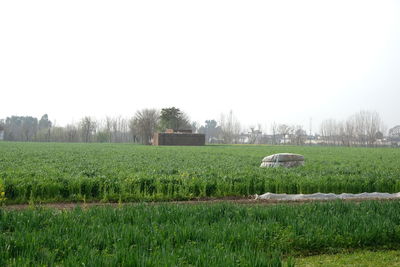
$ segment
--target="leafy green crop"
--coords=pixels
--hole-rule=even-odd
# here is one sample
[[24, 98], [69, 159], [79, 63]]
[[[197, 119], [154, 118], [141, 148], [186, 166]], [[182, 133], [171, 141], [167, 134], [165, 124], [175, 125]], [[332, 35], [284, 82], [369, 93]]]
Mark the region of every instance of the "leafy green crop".
[[[108, 201], [177, 200], [206, 197], [245, 196], [267, 192], [284, 193], [313, 193], [318, 192], [332, 193], [390, 192], [400, 192], [400, 150], [385, 148], [290, 147], [284, 146], [215, 146], [193, 147], [156, 147], [125, 144], [71, 144], [49, 143], [21, 143], [1, 142], [0, 147], [0, 180], [4, 181], [5, 193], [8, 203], [63, 201], [91, 201], [95, 200]], [[258, 167], [264, 156], [281, 152], [290, 152], [304, 154], [307, 165], [293, 169], [276, 168], [266, 169]]]

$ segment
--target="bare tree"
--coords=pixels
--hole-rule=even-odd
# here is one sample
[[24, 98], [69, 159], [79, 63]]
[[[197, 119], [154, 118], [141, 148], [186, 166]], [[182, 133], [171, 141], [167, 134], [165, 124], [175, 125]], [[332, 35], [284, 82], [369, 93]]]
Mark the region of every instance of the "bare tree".
[[242, 128], [240, 122], [235, 118], [234, 117], [233, 124], [233, 133], [234, 143], [236, 144], [240, 143], [240, 139], [241, 131]]
[[291, 127], [285, 124], [280, 124], [277, 129], [278, 133], [282, 136], [284, 140], [284, 144], [286, 144], [286, 140], [287, 136], [291, 133], [292, 129]]
[[370, 146], [374, 144], [376, 140], [377, 133], [382, 131], [383, 125], [382, 121], [379, 115], [376, 111], [360, 111], [354, 115], [355, 127], [355, 131], [358, 139], [361, 145]]
[[220, 122], [221, 132], [220, 130], [221, 138], [224, 143], [228, 144], [233, 143], [238, 143], [240, 135], [241, 127], [240, 123], [235, 116], [234, 116], [232, 111], [230, 111], [228, 115], [222, 114], [221, 115]]
[[262, 125], [258, 124], [258, 128], [254, 127], [255, 126], [250, 126], [250, 132], [248, 132], [248, 142], [249, 144], [253, 144], [260, 143], [260, 140], [262, 136], [262, 131], [261, 126]]
[[82, 118], [79, 125], [80, 125], [81, 136], [84, 143], [85, 142], [91, 142], [92, 138], [92, 135], [95, 133], [96, 129], [96, 124], [95, 120], [90, 117], [86, 116], [87, 117]]
[[374, 111], [361, 111], [348, 117], [346, 121], [336, 121], [332, 119], [324, 120], [320, 126], [320, 132], [322, 137], [326, 144], [335, 145], [343, 145], [347, 146], [358, 145], [370, 146], [374, 145], [379, 136], [382, 136], [384, 131], [384, 126], [378, 113]]
[[327, 119], [322, 122], [320, 128], [321, 136], [326, 144], [331, 145], [336, 145], [338, 142], [340, 133], [339, 130], [338, 123], [333, 119]]
[[112, 118], [107, 116], [105, 120], [105, 132], [107, 133], [108, 137], [108, 141], [111, 142], [112, 142]]
[[367, 113], [366, 111], [367, 121], [367, 132], [366, 130], [368, 141], [368, 145], [370, 146], [374, 145], [377, 140], [378, 134], [379, 133], [383, 131], [383, 123], [381, 119], [379, 114], [375, 111], [368, 111]]
[[303, 128], [301, 125], [291, 126], [292, 130], [292, 143], [296, 144], [297, 145], [304, 145], [306, 140], [307, 140], [307, 133]]
[[122, 118], [118, 117], [115, 117], [117, 118], [112, 119], [112, 141], [115, 142], [119, 142], [119, 133], [120, 119]]
[[66, 137], [64, 141], [71, 142], [78, 142], [79, 140], [79, 132], [78, 127], [72, 124], [68, 124], [65, 128], [65, 131]]
[[277, 140], [278, 128], [278, 124], [275, 122], [274, 121], [271, 125], [272, 141], [272, 142], [274, 145], [278, 144]]
[[128, 142], [132, 141], [132, 137], [130, 133], [129, 126], [130, 121], [122, 116], [112, 117], [107, 116], [104, 121], [97, 125], [97, 137], [101, 139], [104, 142], [112, 142], [116, 143], [121, 142]]
[[130, 121], [129, 119], [129, 130], [131, 137], [132, 141], [135, 143], [139, 142], [140, 141], [140, 137], [139, 137], [137, 128], [136, 128], [137, 126], [134, 118], [133, 117]]
[[138, 135], [142, 144], [150, 145], [153, 135], [155, 132], [158, 126], [160, 114], [158, 110], [154, 109], [142, 109], [144, 110], [137, 111], [130, 125], [131, 133], [133, 129]]
[[350, 146], [354, 145], [355, 133], [355, 125], [354, 116], [350, 116], [346, 121], [344, 124], [344, 131], [343, 129], [344, 135], [344, 145]]

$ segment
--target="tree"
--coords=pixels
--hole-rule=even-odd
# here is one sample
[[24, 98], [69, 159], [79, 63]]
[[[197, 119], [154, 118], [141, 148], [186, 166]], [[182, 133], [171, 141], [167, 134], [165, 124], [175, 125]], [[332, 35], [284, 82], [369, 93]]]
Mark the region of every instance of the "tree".
[[381, 139], [384, 131], [384, 126], [378, 113], [374, 111], [361, 111], [348, 117], [346, 121], [336, 121], [332, 119], [324, 120], [321, 124], [321, 135], [327, 144], [342, 145], [350, 146], [355, 144], [369, 146], [374, 145], [377, 139]]
[[50, 130], [52, 126], [52, 122], [48, 119], [48, 115], [46, 114], [44, 114], [39, 121], [38, 126], [38, 141], [49, 141], [50, 139], [51, 130]]
[[398, 125], [394, 127], [389, 130], [389, 137], [392, 138], [392, 137], [395, 138], [400, 138], [400, 125]]
[[191, 124], [191, 128], [193, 133], [197, 133], [197, 132], [199, 128], [199, 123], [195, 121], [194, 120]]
[[3, 119], [0, 119], [0, 141], [4, 139], [4, 132], [5, 124]]
[[282, 136], [284, 140], [284, 144], [286, 144], [286, 140], [287, 136], [291, 133], [292, 129], [291, 127], [285, 124], [280, 124], [277, 129], [278, 133]]
[[253, 126], [250, 127], [250, 132], [248, 134], [248, 143], [251, 144], [260, 143], [260, 139], [262, 135], [262, 132], [261, 125], [259, 124], [257, 129]]
[[389, 130], [389, 140], [391, 141], [392, 145], [397, 146], [400, 141], [400, 125], [397, 125]]
[[325, 142], [330, 145], [336, 145], [340, 142], [338, 142], [340, 134], [340, 124], [335, 121], [337, 120], [331, 119], [327, 119], [322, 122], [320, 127], [321, 135]]
[[146, 145], [150, 145], [153, 136], [157, 128], [159, 123], [159, 119], [160, 115], [158, 110], [154, 109], [142, 109], [144, 110], [137, 111], [134, 117], [129, 125], [130, 130], [132, 135], [138, 135], [141, 143]]
[[306, 140], [307, 140], [307, 132], [303, 129], [301, 125], [298, 125], [293, 127], [293, 132], [294, 140], [293, 140], [296, 145], [304, 145]]
[[221, 129], [220, 133], [221, 137], [222, 140], [227, 144], [234, 143], [238, 143], [240, 136], [241, 127], [240, 123], [235, 116], [234, 116], [232, 111], [230, 111], [228, 115], [222, 114], [221, 115], [220, 123]]
[[91, 118], [87, 116], [83, 118], [82, 118], [80, 122], [80, 126], [81, 134], [83, 142], [91, 142], [93, 134], [95, 133], [96, 129], [96, 122]]
[[383, 125], [382, 121], [379, 114], [375, 111], [360, 111], [354, 115], [355, 127], [355, 131], [358, 138], [361, 144], [368, 146], [370, 146], [374, 144], [377, 138], [376, 137], [377, 132], [382, 131]]
[[137, 126], [134, 118], [131, 118], [131, 120], [129, 120], [129, 126], [128, 124], [130, 134], [131, 136], [132, 141], [135, 143], [140, 142], [140, 137], [138, 135]]
[[206, 140], [207, 143], [211, 142], [215, 139], [217, 139], [219, 134], [220, 134], [221, 128], [220, 126], [217, 126], [217, 122], [214, 120], [206, 120], [205, 123], [205, 125], [201, 126], [198, 131], [200, 133], [205, 134]]
[[273, 122], [271, 126], [272, 138], [272, 144], [274, 145], [278, 144], [277, 140], [278, 128], [278, 124], [275, 122]]
[[27, 117], [23, 117], [22, 124], [22, 131], [24, 139], [24, 141], [32, 141], [33, 139], [36, 135], [38, 126], [38, 122], [37, 118], [36, 118], [28, 116]]
[[354, 142], [355, 136], [355, 127], [354, 118], [355, 117], [351, 116], [346, 121], [343, 126], [343, 130], [341, 131], [342, 139], [342, 144], [348, 146], [352, 146]]
[[107, 118], [110, 120], [111, 126], [111, 142], [126, 142], [130, 139], [129, 128], [129, 124], [128, 120], [123, 118], [122, 116], [118, 116], [113, 118]]
[[4, 125], [5, 131], [5, 140], [14, 141], [33, 141], [36, 136], [38, 128], [38, 119], [30, 116], [10, 116], [12, 117], [7, 117]]
[[172, 108], [164, 108], [161, 110], [160, 121], [160, 127], [161, 131], [165, 131], [167, 129], [181, 130], [188, 129], [192, 129], [189, 119], [187, 115], [179, 109], [174, 107], [170, 107]]
[[104, 129], [105, 127], [104, 131], [107, 133], [108, 137], [108, 142], [112, 142], [112, 118], [111, 118], [107, 116], [105, 120], [105, 124]]
[[379, 140], [380, 138], [380, 140], [384, 138], [384, 136], [382, 132], [380, 131], [379, 130], [376, 134], [375, 138]]
[[101, 131], [97, 131], [96, 136], [96, 142], [104, 143], [109, 142], [109, 134], [105, 131], [99, 130]]
[[39, 121], [39, 126], [38, 124], [39, 130], [46, 129], [46, 130], [50, 128], [51, 128], [52, 124], [52, 122], [48, 119], [48, 115], [46, 114], [44, 114]]
[[78, 129], [75, 125], [71, 124], [68, 124], [65, 128], [65, 134], [66, 136], [65, 141], [70, 142], [79, 142], [79, 133]]

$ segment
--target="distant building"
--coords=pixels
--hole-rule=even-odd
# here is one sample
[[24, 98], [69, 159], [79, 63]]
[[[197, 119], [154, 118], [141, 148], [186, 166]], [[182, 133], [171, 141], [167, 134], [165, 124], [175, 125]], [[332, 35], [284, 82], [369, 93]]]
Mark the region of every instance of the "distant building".
[[201, 146], [205, 145], [205, 134], [200, 134], [194, 133], [193, 134], [191, 130], [179, 130], [167, 129], [166, 132], [162, 133], [155, 133], [153, 139], [153, 145], [160, 146], [164, 145], [171, 146]]
[[394, 127], [389, 130], [389, 139], [391, 143], [392, 146], [400, 146], [400, 125]]
[[399, 125], [397, 126], [396, 126], [390, 129], [389, 132], [389, 136], [393, 138], [399, 138], [400, 136], [400, 125]]

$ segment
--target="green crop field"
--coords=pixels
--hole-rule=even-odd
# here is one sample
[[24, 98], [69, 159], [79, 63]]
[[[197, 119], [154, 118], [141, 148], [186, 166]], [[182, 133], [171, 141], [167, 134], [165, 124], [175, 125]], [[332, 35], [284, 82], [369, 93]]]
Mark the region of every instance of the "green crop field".
[[[388, 192], [400, 192], [400, 150], [385, 148], [288, 147], [280, 146], [216, 146], [194, 147], [154, 147], [125, 144], [73, 144], [51, 143], [17, 143], [1, 142], [0, 147], [0, 183], [4, 184], [7, 203], [17, 203], [63, 201], [101, 200], [106, 201], [179, 200], [206, 197], [245, 196], [267, 192], [284, 193], [300, 193], [331, 192], [335, 193]], [[267, 155], [280, 152], [290, 152], [303, 154], [306, 159], [306, 166], [293, 169], [282, 168], [268, 169], [259, 168], [262, 158]]]
[[[341, 262], [354, 262], [364, 255], [388, 266], [396, 266], [396, 255], [400, 245], [400, 201], [370, 201], [359, 203], [334, 202], [302, 204], [282, 204], [270, 206], [221, 203], [217, 204], [121, 204], [114, 207], [98, 207], [86, 208], [85, 201], [124, 202], [162, 201], [231, 196], [246, 196], [268, 192], [285, 193], [346, 192], [350, 193], [373, 192], [400, 192], [400, 149], [390, 149], [319, 147], [259, 146], [154, 147], [126, 144], [81, 144], [0, 142], [0, 266], [292, 266], [298, 264], [302, 266], [327, 266], [342, 255], [350, 255]], [[258, 167], [264, 156], [281, 152], [303, 153], [306, 160], [305, 166], [291, 169], [279, 168], [266, 169]], [[66, 201], [83, 202], [82, 207], [71, 210], [36, 208], [34, 204], [42, 202], [62, 202]], [[29, 208], [22, 210], [8, 210], [7, 205], [13, 203], [30, 203]], [[365, 260], [373, 266], [373, 260]]]
[[161, 204], [157, 205], [141, 204], [117, 207], [99, 207], [87, 209], [77, 208], [70, 211], [63, 211], [51, 209], [31, 209], [20, 211], [0, 210], [0, 266], [7, 266], [190, 266], [283, 266], [281, 260], [293, 265], [297, 256], [350, 251], [357, 249], [398, 249], [400, 244], [400, 201], [380, 202], [364, 202], [359, 204], [336, 201], [327, 203], [313, 203], [300, 205], [286, 204], [270, 206], [227, 204], [190, 205], [178, 204]]

